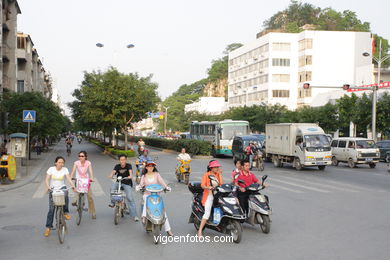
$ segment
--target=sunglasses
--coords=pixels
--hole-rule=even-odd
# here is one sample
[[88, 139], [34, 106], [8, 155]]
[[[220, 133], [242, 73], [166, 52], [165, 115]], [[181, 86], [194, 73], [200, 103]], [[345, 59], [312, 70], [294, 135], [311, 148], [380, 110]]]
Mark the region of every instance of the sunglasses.
[[79, 157], [86, 157], [83, 155], [79, 155]]

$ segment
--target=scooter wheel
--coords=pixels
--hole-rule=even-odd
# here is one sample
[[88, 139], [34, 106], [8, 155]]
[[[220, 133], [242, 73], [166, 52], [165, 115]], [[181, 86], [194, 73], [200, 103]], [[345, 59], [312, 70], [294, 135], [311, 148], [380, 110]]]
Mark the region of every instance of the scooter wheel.
[[230, 234], [233, 238], [233, 242], [236, 243], [240, 243], [242, 236], [242, 227], [241, 223], [235, 220], [234, 219], [231, 223], [232, 227], [229, 231]]

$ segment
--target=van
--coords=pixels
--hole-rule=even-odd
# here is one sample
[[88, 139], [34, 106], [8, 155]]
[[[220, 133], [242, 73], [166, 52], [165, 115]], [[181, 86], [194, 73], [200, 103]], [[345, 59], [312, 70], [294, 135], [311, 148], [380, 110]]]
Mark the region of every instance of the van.
[[244, 136], [235, 136], [233, 140], [232, 149], [233, 157], [233, 161], [240, 160], [246, 160], [247, 158], [245, 151], [245, 149], [249, 144], [251, 142], [256, 142], [261, 145], [263, 144], [263, 143], [260, 136], [254, 135], [246, 135]]
[[382, 140], [377, 142], [377, 147], [379, 148], [380, 152], [380, 160], [382, 160], [389, 163], [390, 161], [390, 140]]
[[368, 164], [371, 168], [375, 168], [377, 163], [379, 162], [380, 154], [379, 150], [376, 145], [374, 141], [366, 138], [347, 137], [343, 138], [337, 138], [333, 139], [331, 144], [332, 154], [332, 165], [337, 166], [341, 162], [348, 163], [349, 168], [354, 168], [358, 164]]

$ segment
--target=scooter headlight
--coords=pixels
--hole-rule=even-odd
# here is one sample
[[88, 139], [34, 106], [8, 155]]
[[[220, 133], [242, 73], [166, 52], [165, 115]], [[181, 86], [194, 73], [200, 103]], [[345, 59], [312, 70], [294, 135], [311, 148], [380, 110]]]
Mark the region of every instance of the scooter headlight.
[[235, 198], [230, 198], [227, 197], [223, 198], [223, 201], [229, 204], [234, 205], [237, 203]]
[[232, 215], [233, 213], [228, 207], [224, 206], [221, 208], [225, 209], [223, 210]]

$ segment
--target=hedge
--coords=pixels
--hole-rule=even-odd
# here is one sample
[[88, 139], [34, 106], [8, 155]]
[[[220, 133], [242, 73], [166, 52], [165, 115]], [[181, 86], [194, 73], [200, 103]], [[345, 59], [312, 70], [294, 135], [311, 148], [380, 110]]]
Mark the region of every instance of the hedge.
[[107, 144], [100, 142], [99, 140], [90, 138], [89, 141], [94, 144], [104, 149], [109, 153], [115, 155], [125, 155], [128, 157], [135, 157], [136, 155], [135, 151], [133, 150], [127, 150], [116, 149], [113, 147]]
[[138, 142], [142, 138], [146, 145], [149, 145], [155, 147], [166, 149], [174, 150], [180, 152], [182, 148], [185, 148], [187, 153], [194, 155], [210, 155], [211, 148], [211, 144], [206, 141], [195, 140], [191, 139], [184, 139], [170, 140], [162, 138], [141, 137], [135, 136], [129, 136], [128, 141], [134, 142]]

